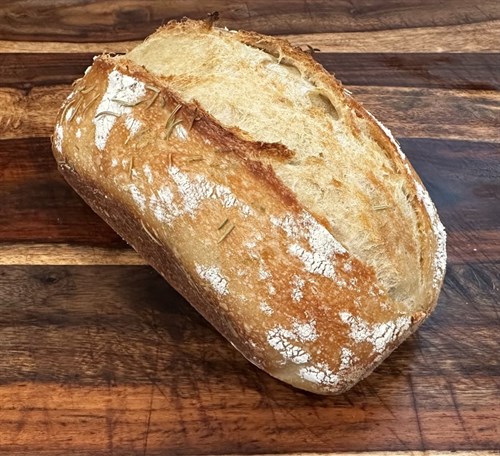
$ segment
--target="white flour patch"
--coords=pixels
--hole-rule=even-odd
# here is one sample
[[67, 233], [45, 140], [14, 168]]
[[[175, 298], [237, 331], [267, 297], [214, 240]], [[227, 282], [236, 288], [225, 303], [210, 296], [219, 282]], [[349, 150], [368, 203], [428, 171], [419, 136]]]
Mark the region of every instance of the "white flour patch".
[[292, 290], [291, 295], [292, 299], [296, 302], [300, 302], [301, 301], [303, 297], [303, 293], [302, 289], [305, 285], [305, 281], [297, 275], [294, 275], [291, 282], [292, 286]]
[[424, 206], [430, 218], [433, 232], [436, 239], [436, 251], [434, 259], [434, 266], [433, 287], [435, 288], [439, 287], [444, 276], [446, 268], [447, 255], [446, 248], [446, 231], [438, 216], [437, 211], [426, 189], [419, 183], [415, 181], [417, 197]]
[[67, 111], [65, 116], [65, 120], [68, 121], [71, 119], [75, 110], [75, 109], [72, 105]]
[[187, 130], [180, 124], [175, 127], [175, 132], [179, 139], [183, 140], [187, 140], [188, 139], [188, 135]]
[[264, 301], [262, 301], [259, 306], [261, 311], [265, 314], [269, 316], [271, 316], [274, 312], [272, 308], [273, 307], [270, 307], [268, 303]]
[[[288, 215], [282, 218], [274, 217], [269, 218], [272, 224], [283, 229], [292, 242], [289, 246], [288, 251], [302, 261], [305, 270], [313, 274], [321, 275], [337, 281], [337, 284], [342, 285], [336, 278], [334, 266], [335, 264], [335, 255], [346, 253], [345, 249], [331, 234], [327, 229], [316, 221], [312, 215], [304, 211], [298, 218]], [[302, 240], [306, 241], [310, 249], [303, 248], [298, 242]]]
[[297, 364], [304, 364], [310, 360], [310, 356], [298, 343], [310, 342], [316, 340], [318, 336], [315, 325], [316, 321], [304, 322], [294, 321], [291, 329], [287, 329], [280, 325], [277, 325], [270, 330], [267, 335], [267, 339], [270, 346], [280, 353], [283, 358]]
[[174, 197], [173, 193], [169, 187], [165, 186], [159, 189], [156, 195], [151, 196], [149, 206], [153, 212], [156, 219], [167, 224], [171, 224], [175, 219], [183, 214], [183, 212], [174, 201]]
[[292, 326], [292, 332], [299, 340], [303, 341], [315, 341], [318, 337], [316, 329], [316, 320], [312, 320], [309, 322], [301, 323], [295, 320]]
[[405, 155], [402, 151], [399, 144], [394, 137], [391, 131], [377, 119], [371, 113], [367, 111], [367, 112], [370, 116], [384, 132], [391, 142], [395, 147], [398, 153], [404, 162], [406, 160], [406, 156]]
[[267, 335], [267, 340], [270, 346], [280, 353], [283, 358], [296, 364], [302, 364], [307, 363], [310, 359], [310, 355], [300, 347], [294, 344], [289, 340], [296, 340], [296, 336], [290, 331], [278, 325], [270, 330]]
[[196, 270], [198, 274], [202, 279], [206, 280], [219, 295], [228, 295], [228, 282], [226, 278], [222, 275], [220, 269], [216, 266], [203, 266], [195, 263]]
[[344, 370], [348, 369], [352, 366], [354, 359], [353, 353], [350, 349], [343, 347], [341, 351], [341, 361], [340, 365], [339, 370]]
[[367, 342], [372, 344], [375, 352], [382, 353], [389, 343], [393, 342], [399, 335], [407, 330], [411, 324], [411, 317], [400, 317], [396, 320], [383, 323], [369, 324], [359, 317], [355, 317], [351, 314], [347, 312], [341, 312], [339, 315], [342, 321], [350, 326], [350, 337], [356, 342]]
[[238, 207], [242, 212], [253, 213], [252, 209], [247, 205], [238, 200], [228, 187], [210, 182], [202, 175], [197, 175], [192, 178], [175, 166], [170, 166], [167, 170], [175, 183], [183, 201], [184, 208], [184, 212], [194, 217], [203, 200], [212, 199], [218, 200], [225, 208]]
[[149, 184], [153, 184], [154, 180], [154, 179], [150, 166], [147, 164], [146, 163], [143, 167], [143, 172], [146, 177]]
[[115, 158], [114, 157], [111, 161], [111, 165], [113, 168], [117, 166], [118, 164], [118, 160]]
[[271, 278], [271, 273], [266, 269], [264, 261], [261, 258], [260, 262], [259, 273], [259, 279], [262, 280], [266, 280], [270, 278]]
[[333, 387], [337, 386], [340, 380], [339, 376], [332, 371], [326, 363], [320, 363], [314, 366], [310, 366], [300, 369], [299, 372], [300, 377], [312, 383], [327, 386]]
[[62, 145], [64, 134], [63, 128], [61, 124], [57, 124], [54, 135], [54, 144], [56, 149], [59, 154], [62, 154]]
[[117, 119], [122, 115], [129, 114], [132, 110], [131, 106], [139, 102], [145, 95], [146, 91], [144, 83], [132, 77], [123, 74], [114, 69], [108, 76], [108, 85], [102, 99], [97, 108], [93, 122], [95, 126], [95, 144], [100, 151], [104, 150], [109, 135]]
[[134, 118], [129, 115], [125, 118], [125, 125], [129, 132], [131, 137], [135, 136], [140, 129], [142, 125], [142, 122]]
[[77, 138], [81, 138], [81, 135], [82, 133], [80, 128], [78, 128], [76, 132], [76, 136]]
[[132, 184], [128, 185], [128, 189], [133, 198], [135, 202], [139, 207], [141, 211], [144, 211], [146, 202], [146, 198], [138, 188], [136, 185]]

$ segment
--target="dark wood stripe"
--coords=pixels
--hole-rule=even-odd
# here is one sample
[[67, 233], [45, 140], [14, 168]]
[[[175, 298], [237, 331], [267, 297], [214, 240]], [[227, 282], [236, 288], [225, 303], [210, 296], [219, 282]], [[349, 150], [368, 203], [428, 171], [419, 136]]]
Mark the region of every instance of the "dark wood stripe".
[[[92, 212], [66, 183], [57, 171], [48, 138], [29, 139], [0, 141], [0, 198], [2, 205], [0, 216], [0, 242], [74, 242], [99, 246], [125, 247], [125, 243], [96, 215]], [[438, 208], [441, 217], [449, 233], [458, 242], [449, 244], [450, 255], [456, 263], [485, 254], [490, 259], [499, 259], [500, 249], [494, 246], [500, 245], [500, 212], [497, 207], [500, 196], [500, 163], [498, 159], [500, 144], [402, 138], [402, 147], [423, 180]]]
[[[497, 332], [500, 308], [490, 288], [498, 285], [499, 262], [450, 267], [438, 308], [420, 330], [406, 342], [369, 377], [345, 395], [329, 398], [303, 393], [273, 379], [248, 363], [149, 267], [66, 267], [9, 266], [0, 268], [0, 400], [0, 447], [13, 449], [34, 448], [42, 437], [67, 449], [91, 444], [82, 437], [73, 439], [67, 437], [104, 433], [97, 446], [113, 438], [117, 449], [132, 451], [143, 441], [147, 421], [151, 454], [182, 452], [199, 454], [280, 453], [335, 451], [360, 451], [368, 447], [386, 451], [411, 448], [494, 449], [498, 441], [500, 367]], [[111, 435], [101, 429], [111, 425]]]
[[77, 2], [66, 0], [55, 3], [39, 2], [27, 3], [21, 0], [4, 0], [0, 9], [0, 39], [48, 41], [116, 41], [142, 39], [168, 20], [183, 17], [204, 18], [209, 11], [218, 10], [222, 17], [221, 24], [233, 28], [241, 28], [271, 34], [288, 34], [334, 32], [352, 32], [421, 27], [434, 27], [492, 21], [500, 18], [500, 8], [496, 0], [482, 0], [480, 7], [470, 2], [463, 0], [436, 3], [432, 0], [409, 0], [402, 7], [401, 2], [333, 2], [326, 0], [275, 2], [260, 0], [249, 2], [215, 0], [205, 7], [193, 0], [184, 1], [176, 0], [167, 2], [159, 1], [140, 3], [135, 1]]
[[332, 73], [346, 85], [371, 86], [418, 87], [477, 90], [500, 90], [500, 53], [367, 53], [320, 53], [314, 56], [328, 71]]
[[86, 68], [92, 64], [95, 53], [7, 53], [5, 54], [0, 54], [0, 86], [9, 87], [14, 87], [20, 89], [28, 89], [35, 86], [63, 84], [70, 84], [76, 79], [82, 77]]
[[444, 222], [453, 232], [455, 227], [463, 229], [486, 230], [498, 230], [500, 226], [500, 211], [497, 206], [500, 199], [500, 144], [462, 141], [445, 141], [429, 139], [421, 139], [401, 138], [400, 143], [403, 150], [422, 179], [432, 198], [438, 208]]
[[456, 91], [440, 89], [426, 89], [422, 88], [349, 86], [356, 98], [371, 112], [388, 127], [392, 129], [394, 134], [400, 137], [432, 138], [500, 143], [500, 119], [498, 108], [500, 104], [500, 92], [494, 91]]
[[[334, 73], [345, 85], [370, 86], [418, 87], [477, 90], [500, 90], [500, 53], [329, 53], [317, 52], [314, 57], [330, 72]], [[8, 53], [0, 54], [0, 86], [26, 89], [34, 86], [64, 84], [70, 84], [76, 79], [82, 76], [86, 68], [92, 64], [94, 53]], [[297, 43], [305, 49], [307, 42]]]
[[0, 141], [0, 199], [2, 206], [0, 213], [0, 242], [18, 241], [43, 242], [72, 242], [107, 246], [124, 245], [123, 241], [90, 209], [66, 183], [58, 171], [51, 153], [51, 147], [49, 138], [35, 138], [27, 140]]

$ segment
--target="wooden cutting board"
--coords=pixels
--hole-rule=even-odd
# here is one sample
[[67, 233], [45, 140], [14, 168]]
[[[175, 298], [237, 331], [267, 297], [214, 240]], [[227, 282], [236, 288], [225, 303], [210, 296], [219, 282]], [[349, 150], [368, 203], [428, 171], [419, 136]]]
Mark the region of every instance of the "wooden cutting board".
[[[0, 5], [0, 454], [84, 455], [313, 453], [419, 455], [459, 450], [462, 455], [499, 454], [500, 440], [500, 10], [499, 1], [301, 1], [205, 2], [185, 1], [29, 2], [8, 0]], [[314, 57], [339, 77], [361, 102], [391, 128], [430, 191], [449, 234], [449, 266], [438, 308], [425, 325], [369, 377], [345, 395], [327, 398], [298, 391], [269, 377], [249, 364], [82, 202], [58, 174], [49, 146], [57, 108], [97, 52], [124, 52], [166, 20], [187, 15], [199, 18], [216, 9], [222, 13], [222, 25], [287, 36], [294, 44], [319, 48]]]

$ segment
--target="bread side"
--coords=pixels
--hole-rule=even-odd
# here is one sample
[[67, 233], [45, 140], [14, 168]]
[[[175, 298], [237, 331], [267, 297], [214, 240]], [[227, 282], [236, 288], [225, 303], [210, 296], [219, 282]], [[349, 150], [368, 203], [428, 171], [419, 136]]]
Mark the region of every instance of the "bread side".
[[[346, 390], [366, 375], [421, 322], [435, 301], [433, 287], [428, 283], [421, 285], [432, 299], [423, 306], [413, 306], [396, 299], [380, 278], [380, 272], [340, 242], [328, 215], [321, 214], [320, 206], [309, 205], [280, 175], [280, 170], [303, 153], [280, 143], [265, 143], [252, 140], [252, 135], [240, 126], [222, 125], [199, 104], [173, 85], [172, 78], [153, 74], [127, 58], [104, 57], [98, 59], [82, 80], [78, 81], [60, 114], [53, 140], [55, 156], [65, 177], [97, 213], [101, 216], [141, 254], [223, 334], [249, 360], [272, 375], [297, 387], [318, 393], [338, 393]], [[420, 227], [435, 247], [429, 216], [421, 215], [428, 222]], [[367, 126], [380, 134], [378, 141], [391, 144], [374, 122], [367, 117]], [[394, 223], [400, 215], [398, 211], [392, 216], [385, 211], [388, 223]], [[356, 228], [358, 235], [363, 236], [362, 226]]]

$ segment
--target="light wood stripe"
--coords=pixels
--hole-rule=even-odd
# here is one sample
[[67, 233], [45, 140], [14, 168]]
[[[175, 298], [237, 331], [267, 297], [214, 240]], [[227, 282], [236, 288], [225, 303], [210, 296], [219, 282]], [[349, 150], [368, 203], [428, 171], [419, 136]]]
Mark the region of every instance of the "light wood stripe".
[[[22, 243], [2, 243], [0, 247], [0, 265], [143, 265], [148, 263], [131, 248], [116, 248], [96, 247], [63, 243], [40, 243], [36, 244]], [[477, 230], [473, 232], [456, 231], [448, 232], [448, 262], [455, 265], [469, 263], [496, 262], [500, 261], [500, 241], [498, 231]]]
[[143, 265], [147, 263], [132, 249], [115, 249], [99, 247], [82, 246], [67, 244], [0, 244], [0, 265]]
[[[500, 455], [500, 452], [496, 451], [459, 451], [455, 452], [449, 451], [438, 451], [428, 450], [426, 451], [385, 451], [363, 452], [346, 452], [324, 453], [288, 453], [284, 455], [282, 454], [279, 456], [496, 456]], [[259, 455], [260, 456], [275, 456], [271, 454]], [[224, 455], [227, 456], [241, 456], [239, 455]]]
[[441, 52], [459, 53], [472, 52], [500, 52], [500, 40], [491, 38], [495, 36], [500, 36], [500, 21], [491, 21], [474, 24], [467, 24], [452, 26], [409, 28], [394, 29], [379, 31], [333, 33], [322, 33], [306, 35], [288, 35], [282, 36], [296, 45], [303, 45], [308, 44], [315, 48], [319, 48], [321, 52], [394, 52], [415, 53], [424, 52], [428, 53]]
[[[295, 45], [304, 47], [308, 44], [313, 47], [319, 48], [321, 52], [430, 52], [451, 52], [455, 53], [472, 52], [500, 52], [500, 42], [493, 38], [500, 36], [500, 20], [494, 20], [485, 22], [447, 26], [406, 28], [377, 31], [279, 35], [278, 36], [287, 39]], [[96, 42], [83, 43], [63, 42], [9, 41], [0, 39], [0, 53], [71, 53], [92, 52], [98, 54], [104, 52], [114, 52], [123, 53], [139, 44], [141, 40], [102, 43]]]
[[[405, 137], [467, 140], [499, 143], [500, 92], [491, 91], [453, 90], [421, 88], [355, 86], [348, 86], [358, 100], [380, 120], [393, 130], [394, 135]], [[50, 136], [53, 132], [56, 115], [63, 101], [70, 91], [70, 87], [66, 85], [44, 87], [35, 87], [27, 94], [20, 90], [12, 88], [0, 88], [0, 104], [3, 108], [0, 114], [0, 139], [9, 139]]]

